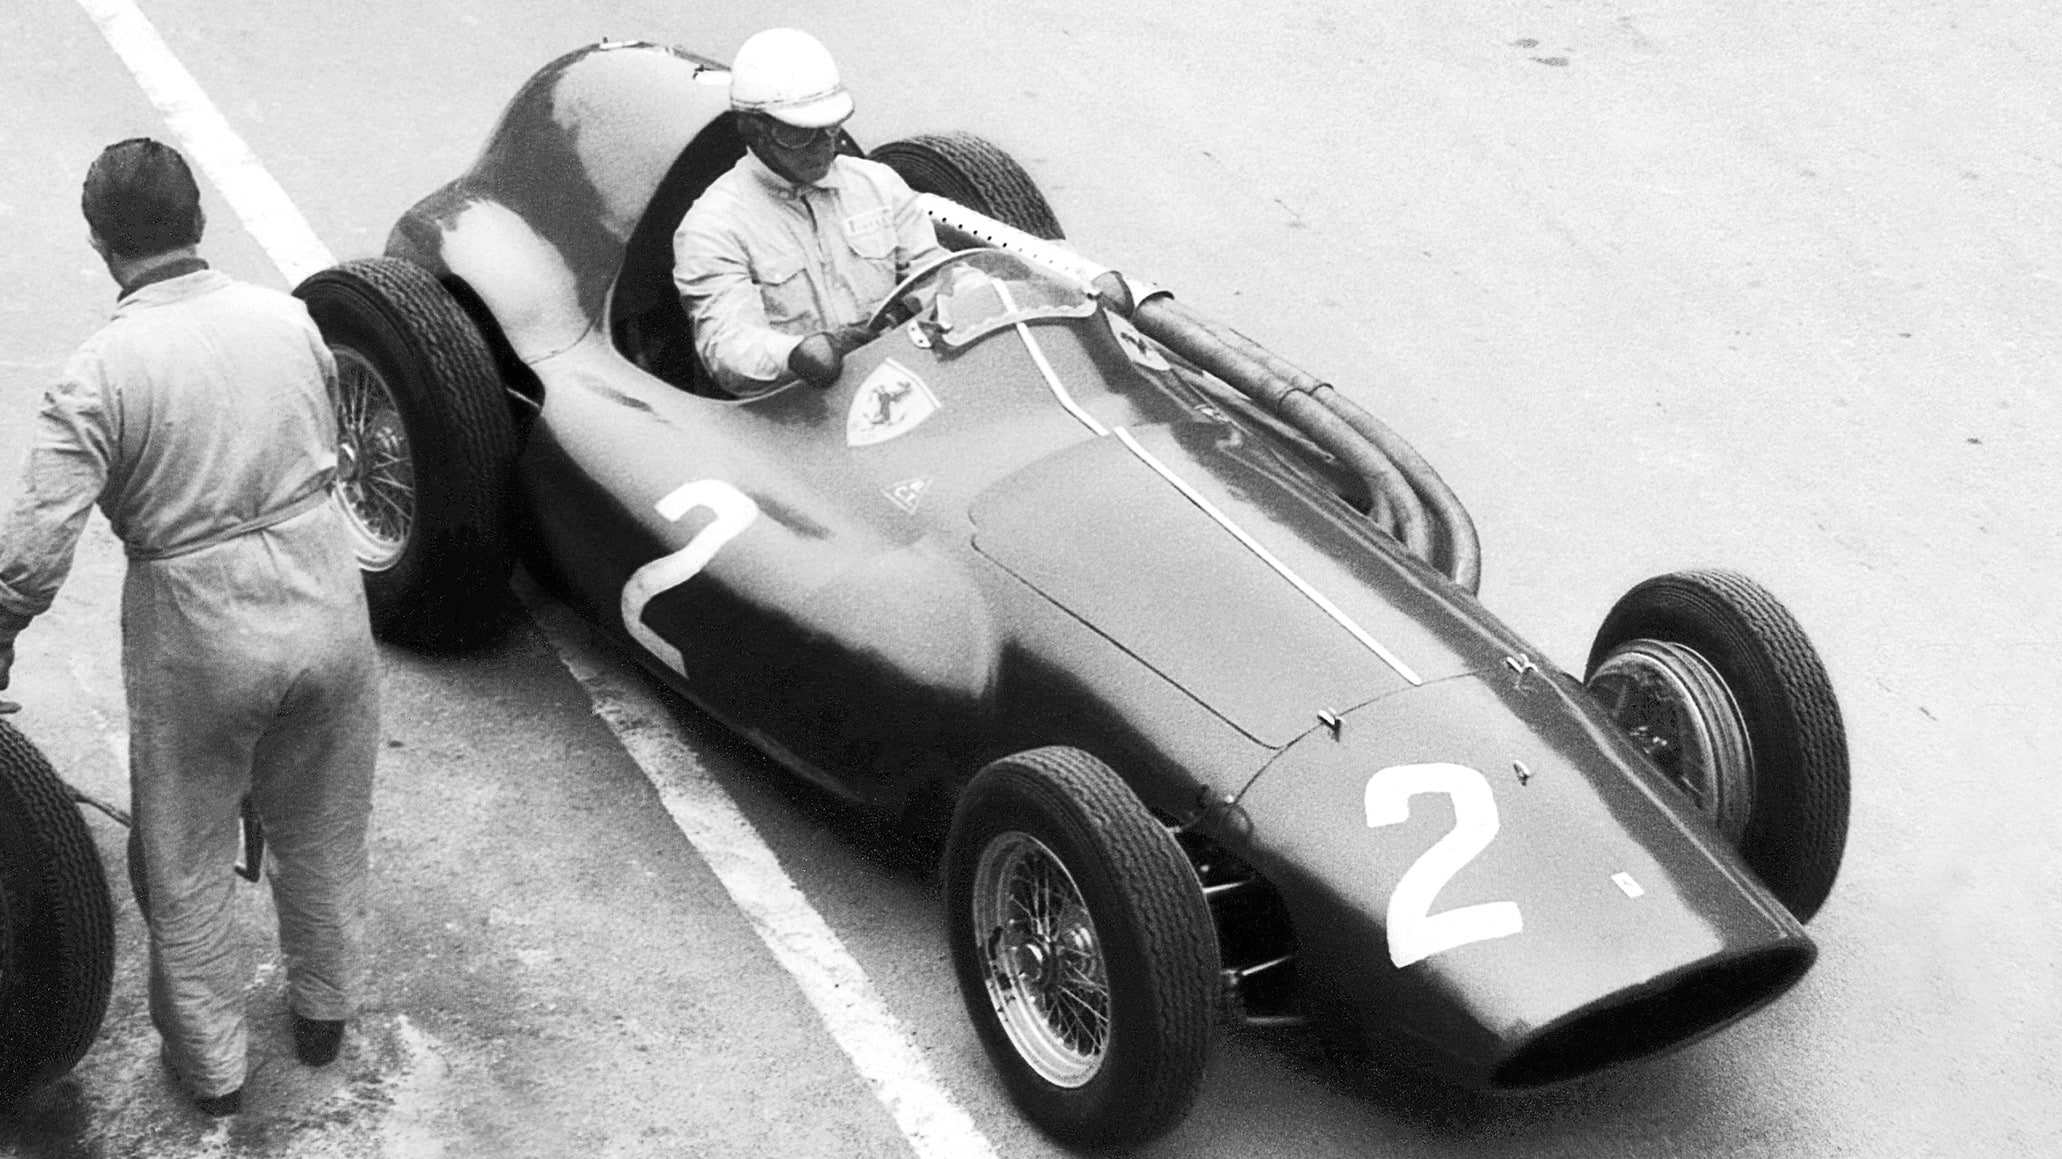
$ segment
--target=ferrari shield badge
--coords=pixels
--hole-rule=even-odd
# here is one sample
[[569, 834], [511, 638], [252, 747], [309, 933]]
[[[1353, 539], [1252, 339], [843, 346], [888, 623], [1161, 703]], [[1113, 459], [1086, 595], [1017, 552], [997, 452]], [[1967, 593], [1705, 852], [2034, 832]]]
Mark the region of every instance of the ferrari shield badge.
[[862, 383], [853, 398], [847, 421], [847, 444], [854, 447], [878, 444], [907, 433], [939, 409], [940, 403], [922, 380], [895, 360], [889, 359], [880, 364]]
[[1153, 370], [1165, 371], [1170, 369], [1170, 365], [1150, 341], [1129, 322], [1112, 311], [1104, 311], [1115, 336], [1128, 358], [1139, 366]]

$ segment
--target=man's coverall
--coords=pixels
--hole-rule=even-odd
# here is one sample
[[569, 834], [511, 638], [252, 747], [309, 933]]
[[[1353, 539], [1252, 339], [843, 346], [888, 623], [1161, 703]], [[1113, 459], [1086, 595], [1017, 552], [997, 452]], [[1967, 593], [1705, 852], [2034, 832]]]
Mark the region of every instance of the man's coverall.
[[674, 236], [675, 284], [692, 319], [697, 352], [721, 388], [744, 398], [796, 381], [787, 364], [796, 345], [809, 334], [861, 324], [911, 269], [946, 254], [911, 188], [889, 166], [840, 154], [822, 181], [800, 187], [777, 174], [749, 151], [732, 169], [715, 180], [688, 211]]
[[197, 1098], [217, 1097], [243, 1085], [246, 1044], [243, 993], [251, 975], [236, 951], [231, 922], [240, 799], [250, 794], [265, 828], [290, 1004], [305, 1018], [347, 1019], [363, 972], [368, 819], [378, 732], [377, 673], [362, 585], [346, 531], [327, 494], [335, 470], [334, 361], [302, 305], [290, 296], [235, 281], [194, 261], [191, 272], [130, 288], [107, 325], [77, 351], [41, 406], [20, 496], [0, 531], [0, 643], [48, 607], [67, 573], [90, 506], [97, 501], [129, 555], [122, 600], [123, 658], [130, 727], [131, 798], [150, 894], [150, 1007], [171, 1063]]

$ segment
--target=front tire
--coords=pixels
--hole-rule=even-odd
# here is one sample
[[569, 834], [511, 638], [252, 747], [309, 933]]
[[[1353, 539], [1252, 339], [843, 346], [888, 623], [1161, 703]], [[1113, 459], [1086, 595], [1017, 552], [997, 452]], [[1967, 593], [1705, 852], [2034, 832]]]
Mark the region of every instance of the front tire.
[[95, 844], [69, 790], [37, 748], [12, 725], [0, 721], [0, 1109], [71, 1070], [90, 1047], [104, 1019], [113, 980], [114, 940], [112, 900]]
[[1655, 577], [1633, 587], [1608, 613], [1593, 644], [1585, 682], [1614, 718], [1690, 796], [1768, 888], [1801, 921], [1809, 921], [1827, 898], [1843, 858], [1849, 814], [1850, 774], [1843, 722], [1826, 670], [1797, 621], [1769, 592], [1743, 574], [1698, 569]]
[[1194, 1101], [1214, 1047], [1220, 962], [1214, 927], [1194, 871], [1173, 839], [1113, 771], [1083, 751], [1046, 747], [996, 761], [973, 779], [958, 803], [943, 865], [951, 950], [968, 1013], [1014, 1101], [1032, 1122], [1062, 1141], [1120, 1147], [1154, 1138], [1180, 1122]]
[[352, 530], [375, 632], [384, 639], [434, 650], [464, 647], [485, 638], [501, 622], [512, 558], [510, 502], [517, 437], [493, 356], [473, 320], [429, 271], [400, 258], [355, 260], [314, 274], [295, 289], [331, 346], [338, 363], [339, 507]]

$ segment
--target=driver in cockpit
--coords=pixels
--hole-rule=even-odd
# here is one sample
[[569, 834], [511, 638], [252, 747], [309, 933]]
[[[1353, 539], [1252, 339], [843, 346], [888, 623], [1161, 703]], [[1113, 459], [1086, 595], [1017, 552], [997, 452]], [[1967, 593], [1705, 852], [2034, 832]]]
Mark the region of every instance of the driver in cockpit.
[[732, 65], [730, 99], [748, 154], [697, 198], [674, 235], [674, 280], [692, 322], [697, 353], [722, 390], [747, 398], [799, 380], [824, 388], [837, 380], [844, 356], [872, 338], [863, 323], [910, 269], [946, 254], [911, 188], [887, 165], [837, 153], [842, 126], [855, 107], [826, 48], [806, 32], [777, 28], [756, 33], [741, 46]]

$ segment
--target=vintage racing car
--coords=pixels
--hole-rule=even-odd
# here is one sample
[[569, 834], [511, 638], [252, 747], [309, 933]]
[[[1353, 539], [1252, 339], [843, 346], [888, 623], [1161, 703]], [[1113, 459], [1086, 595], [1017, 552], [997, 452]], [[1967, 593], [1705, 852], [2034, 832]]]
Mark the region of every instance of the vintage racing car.
[[474, 166], [401, 217], [383, 254], [316, 273], [298, 288], [340, 360], [341, 500], [352, 515], [377, 627], [388, 639], [446, 648], [493, 630], [516, 558], [673, 688], [799, 775], [884, 816], [949, 822], [941, 863], [950, 945], [969, 1014], [1011, 1094], [1030, 1119], [1060, 1139], [1125, 1145], [1167, 1130], [1192, 1104], [1222, 1024], [1313, 1021], [1383, 1059], [1502, 1089], [1548, 1084], [1695, 1040], [1768, 1003], [1800, 979], [1817, 952], [1801, 925], [1827, 897], [1845, 847], [1848, 773], [1843, 727], [1827, 676], [1800, 628], [1768, 592], [1730, 571], [1677, 572], [1639, 584], [1606, 615], [1582, 681], [1556, 670], [1477, 602], [1477, 535], [1457, 499], [1405, 442], [1333, 389], [1154, 288], [1076, 255], [1028, 175], [997, 148], [965, 133], [918, 137], [872, 150], [918, 188], [954, 254], [896, 288], [836, 384], [734, 400], [710, 388], [670, 279], [671, 233], [696, 194], [742, 155], [721, 63], [661, 44], [590, 45], [548, 64], [515, 95]]

